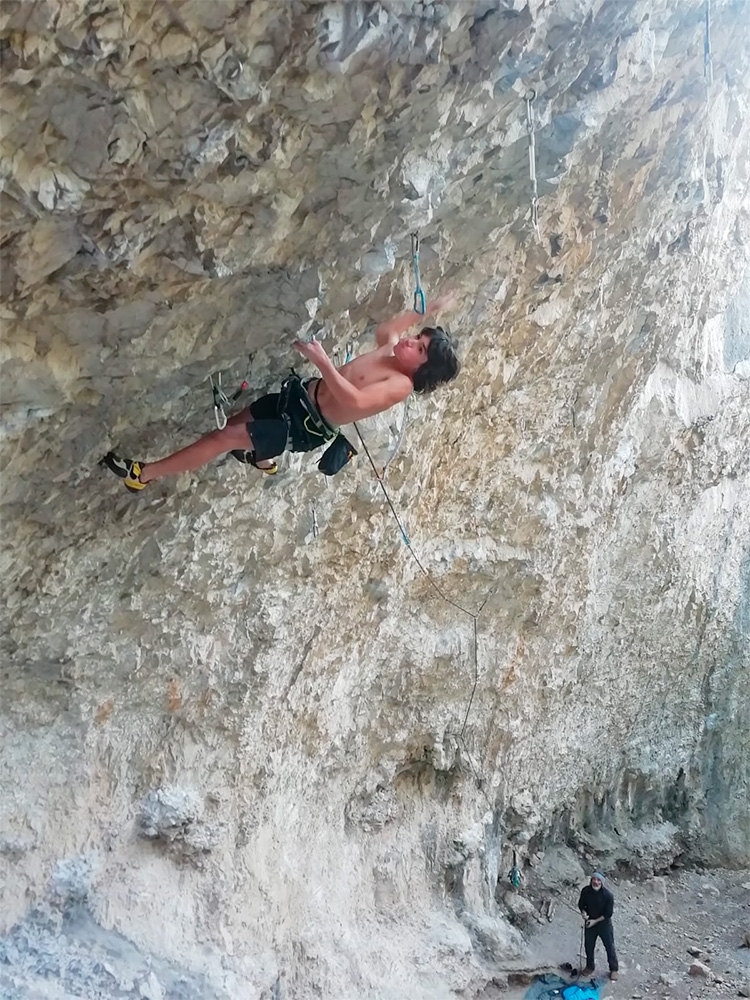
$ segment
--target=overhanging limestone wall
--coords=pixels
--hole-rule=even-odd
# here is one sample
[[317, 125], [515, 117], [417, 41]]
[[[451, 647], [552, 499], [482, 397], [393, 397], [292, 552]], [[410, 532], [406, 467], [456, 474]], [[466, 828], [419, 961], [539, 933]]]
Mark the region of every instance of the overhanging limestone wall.
[[[748, 863], [748, 347], [744, 317], [749, 231], [745, 6], [712, 4], [713, 83], [705, 82], [703, 4], [190, 4], [62, 6], [48, 2], [5, 8], [3, 496], [2, 909], [6, 928], [26, 918], [33, 903], [86, 905], [96, 924], [210, 982], [211, 995], [436, 997], [486, 982], [488, 968], [520, 947], [494, 904], [494, 883], [514, 844], [523, 853], [554, 837], [574, 837], [611, 863], [665, 866], [680, 851], [721, 863]], [[366, 344], [370, 324], [410, 299], [409, 233], [422, 232], [424, 283], [461, 292], [454, 322], [465, 370], [452, 388], [411, 406], [408, 430], [386, 479], [418, 553], [446, 593], [473, 609], [487, 599], [479, 624], [479, 680], [462, 746], [458, 740], [473, 682], [472, 623], [437, 597], [411, 560], [364, 461], [327, 487], [311, 462], [295, 457], [269, 482], [228, 461], [131, 498], [95, 468], [110, 444], [155, 458], [211, 426], [206, 374], [221, 367], [239, 382], [252, 352], [252, 387], [260, 393], [293, 361], [289, 342], [315, 308], [331, 350]], [[541, 239], [531, 230], [524, 93], [535, 86]], [[379, 463], [391, 455], [404, 415], [398, 411], [363, 428]]]

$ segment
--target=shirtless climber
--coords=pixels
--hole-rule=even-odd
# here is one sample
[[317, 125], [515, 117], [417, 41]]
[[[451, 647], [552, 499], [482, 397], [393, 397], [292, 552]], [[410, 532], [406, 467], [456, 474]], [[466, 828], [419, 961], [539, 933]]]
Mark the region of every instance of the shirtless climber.
[[330, 475], [345, 465], [354, 452], [337, 427], [381, 413], [407, 398], [411, 392], [426, 393], [455, 378], [461, 368], [451, 339], [441, 327], [424, 327], [416, 337], [401, 337], [410, 328], [454, 303], [450, 293], [429, 304], [424, 315], [409, 310], [379, 325], [376, 330], [376, 348], [337, 368], [317, 341], [295, 343], [296, 350], [316, 366], [321, 375], [304, 381], [294, 374], [285, 380], [279, 393], [266, 394], [229, 419], [224, 429], [210, 432], [191, 445], [159, 461], [145, 463], [108, 453], [101, 463], [122, 479], [127, 489], [136, 493], [156, 479], [197, 469], [223, 453], [231, 452], [239, 461], [248, 462], [269, 475], [278, 471], [274, 459], [285, 450], [308, 451], [330, 444], [318, 468]]

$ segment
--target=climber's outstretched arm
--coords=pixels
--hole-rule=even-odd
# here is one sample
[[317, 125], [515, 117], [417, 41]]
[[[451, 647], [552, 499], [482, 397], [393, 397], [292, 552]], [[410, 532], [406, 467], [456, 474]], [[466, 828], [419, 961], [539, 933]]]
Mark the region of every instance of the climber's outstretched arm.
[[395, 344], [406, 331], [418, 324], [427, 325], [426, 320], [437, 315], [440, 311], [451, 307], [455, 301], [454, 293], [449, 292], [428, 303], [424, 315], [413, 310], [407, 310], [378, 325], [375, 332], [375, 337], [378, 347]]

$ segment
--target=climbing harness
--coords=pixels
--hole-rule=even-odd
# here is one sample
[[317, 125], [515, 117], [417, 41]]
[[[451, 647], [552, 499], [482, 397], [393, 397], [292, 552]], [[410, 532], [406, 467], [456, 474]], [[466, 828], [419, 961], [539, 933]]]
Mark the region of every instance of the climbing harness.
[[421, 285], [419, 262], [420, 246], [420, 238], [417, 232], [411, 233], [411, 247], [412, 261], [415, 281], [414, 302], [414, 311], [423, 316], [426, 310], [426, 304], [425, 295]]
[[531, 188], [531, 221], [537, 236], [540, 237], [538, 214], [538, 186], [536, 172], [535, 122], [533, 105], [536, 98], [536, 90], [530, 89], [525, 96], [526, 106], [526, 125], [529, 138], [529, 164]]
[[522, 879], [522, 874], [520, 869], [517, 864], [517, 853], [514, 849], [513, 854], [513, 864], [508, 874], [508, 878], [511, 885], [516, 890], [520, 887]]
[[709, 85], [713, 82], [713, 71], [710, 30], [711, 28], [711, 0], [705, 0], [705, 21], [704, 44], [704, 75]]
[[314, 447], [332, 441], [337, 435], [337, 430], [325, 421], [307, 391], [308, 380], [303, 380], [292, 367], [290, 374], [282, 382], [279, 394], [277, 415], [287, 424], [288, 436], [292, 443], [292, 451], [307, 451]]

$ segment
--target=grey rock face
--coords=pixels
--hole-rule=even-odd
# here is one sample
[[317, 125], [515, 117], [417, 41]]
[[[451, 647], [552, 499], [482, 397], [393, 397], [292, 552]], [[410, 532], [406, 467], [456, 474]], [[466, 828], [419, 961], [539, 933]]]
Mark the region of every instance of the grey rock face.
[[220, 830], [204, 820], [200, 796], [193, 790], [171, 786], [150, 791], [144, 798], [138, 822], [141, 834], [146, 838], [161, 842], [175, 855], [198, 862], [201, 856], [211, 851], [221, 838]]
[[[750, 860], [750, 355], [747, 328], [750, 5], [712, 1], [710, 64], [705, 63], [705, 4], [691, 0], [555, 3], [6, 3], [2, 8], [2, 766], [0, 766], [0, 931], [22, 991], [33, 976], [76, 986], [62, 913], [85, 913], [87, 934], [116, 935], [134, 949], [133, 971], [112, 965], [123, 995], [438, 998], [502, 976], [499, 965], [524, 947], [494, 898], [515, 849], [521, 862], [555, 843], [576, 849], [575, 858], [559, 857], [560, 878], [574, 879], [577, 864], [625, 867], [652, 876], [678, 858], [741, 866]], [[472, 613], [481, 606], [475, 639], [473, 619], [440, 598], [409, 554], [365, 461], [326, 485], [305, 456], [286, 457], [273, 482], [228, 459], [133, 498], [96, 467], [113, 445], [138, 458], [160, 458], [213, 427], [207, 376], [220, 370], [232, 389], [248, 374], [253, 395], [274, 387], [295, 359], [290, 342], [313, 323], [331, 353], [366, 348], [373, 323], [413, 300], [410, 232], [422, 234], [422, 280], [429, 293], [456, 287], [461, 305], [449, 319], [463, 354], [459, 381], [362, 426], [412, 543], [442, 593]], [[532, 88], [539, 233], [533, 227], [526, 97]], [[79, 987], [117, 995], [104, 973], [86, 965]], [[42, 974], [25, 956], [16, 942], [26, 934], [26, 957], [65, 953]]]

